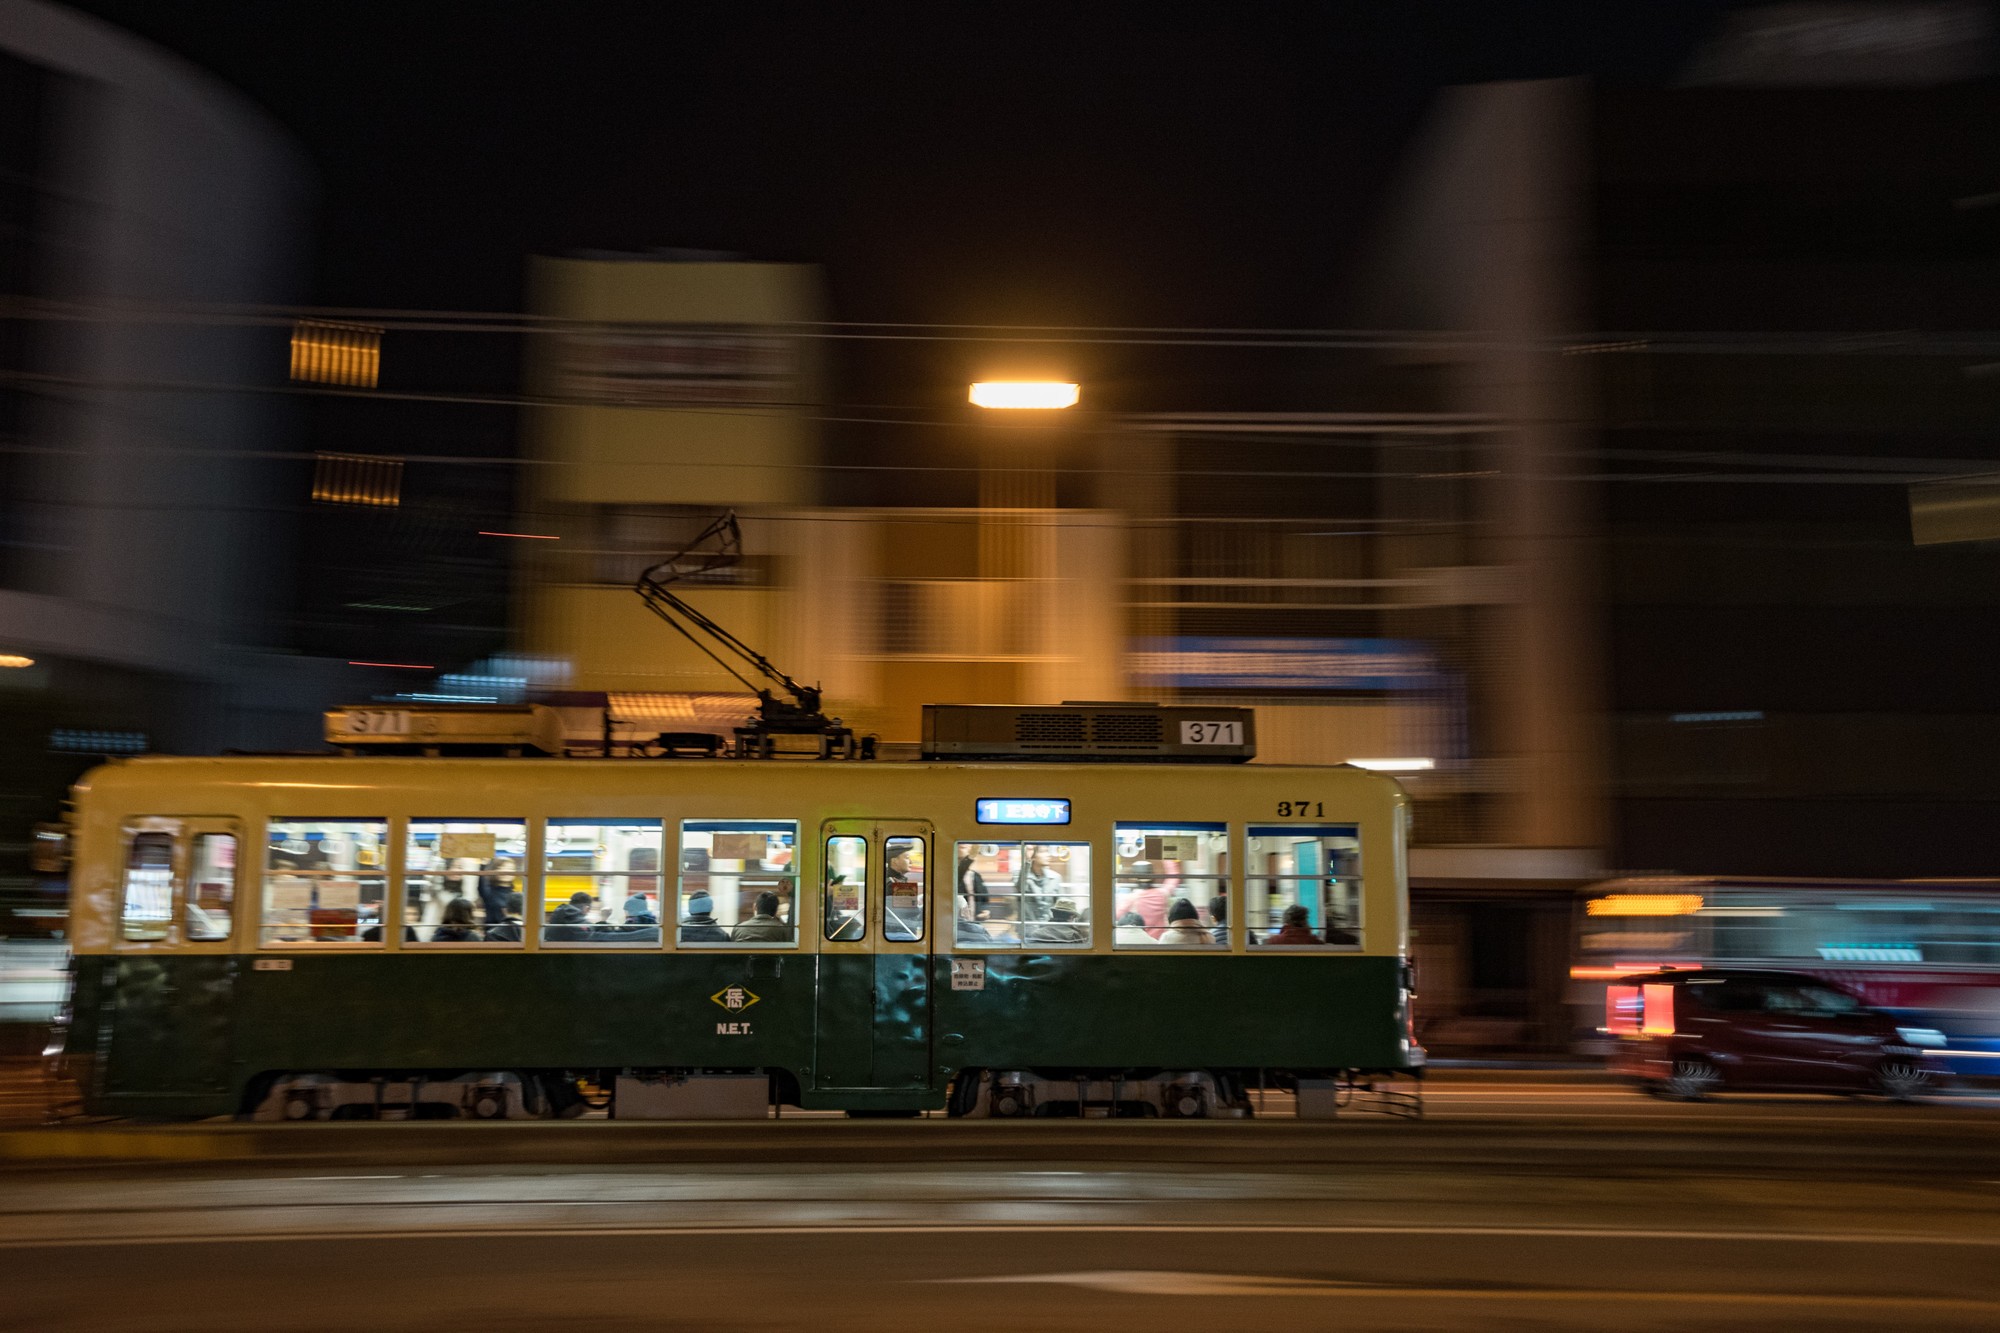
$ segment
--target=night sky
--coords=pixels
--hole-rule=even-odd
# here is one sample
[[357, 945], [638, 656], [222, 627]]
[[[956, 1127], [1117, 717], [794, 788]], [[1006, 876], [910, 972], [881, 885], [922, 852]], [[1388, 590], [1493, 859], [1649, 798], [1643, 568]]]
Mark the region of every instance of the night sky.
[[[1668, 78], [1718, 9], [1717, 3], [1037, 5], [276, 3], [267, 0], [92, 0], [77, 7], [165, 46], [239, 89], [296, 138], [322, 189], [307, 300], [318, 305], [518, 310], [526, 254], [687, 246], [825, 265], [835, 317], [856, 320], [1268, 326], [1328, 323], [1388, 174], [1435, 87], [1454, 80], [1587, 73], [1646, 81]], [[835, 391], [849, 402], [922, 402], [935, 386], [962, 393], [964, 348], [848, 356]], [[514, 385], [517, 352], [493, 339], [425, 368], [431, 387]], [[1187, 382], [1183, 368], [1128, 363], [1080, 368], [1097, 382], [1141, 386], [1130, 406], [1160, 406], [1147, 383]], [[1209, 397], [1240, 394], [1263, 367], [1214, 367]], [[1256, 403], [1171, 401], [1190, 410]]]

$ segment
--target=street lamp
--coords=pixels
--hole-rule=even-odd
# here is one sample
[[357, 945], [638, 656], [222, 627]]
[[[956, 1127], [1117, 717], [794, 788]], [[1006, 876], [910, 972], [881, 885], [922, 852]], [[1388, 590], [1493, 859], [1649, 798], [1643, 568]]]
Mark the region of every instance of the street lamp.
[[989, 381], [972, 383], [968, 399], [975, 406], [991, 409], [1061, 409], [1076, 406], [1080, 397], [1080, 387], [1077, 383], [1052, 381]]

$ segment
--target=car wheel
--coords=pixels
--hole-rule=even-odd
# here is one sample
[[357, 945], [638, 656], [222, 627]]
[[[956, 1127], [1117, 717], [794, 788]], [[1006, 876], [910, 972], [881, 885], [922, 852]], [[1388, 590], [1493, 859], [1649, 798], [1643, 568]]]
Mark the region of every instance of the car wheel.
[[1718, 1068], [1706, 1060], [1698, 1057], [1684, 1057], [1675, 1059], [1671, 1073], [1664, 1082], [1664, 1095], [1683, 1101], [1704, 1101], [1721, 1086], [1722, 1077]]
[[1876, 1091], [1889, 1100], [1899, 1102], [1911, 1101], [1929, 1091], [1934, 1081], [1931, 1072], [1908, 1060], [1892, 1059], [1882, 1063], [1875, 1072]]

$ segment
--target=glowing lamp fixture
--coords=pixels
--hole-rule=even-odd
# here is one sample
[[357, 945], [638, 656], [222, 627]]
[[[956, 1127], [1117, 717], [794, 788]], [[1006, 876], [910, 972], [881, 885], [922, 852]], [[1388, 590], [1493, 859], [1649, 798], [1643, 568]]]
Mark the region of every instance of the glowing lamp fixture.
[[33, 666], [36, 660], [31, 657], [17, 654], [0, 654], [0, 668], [25, 668]]
[[1434, 770], [1437, 764], [1433, 758], [1407, 757], [1403, 758], [1358, 758], [1345, 761], [1351, 766], [1381, 772], [1419, 772]]
[[992, 409], [1061, 409], [1075, 406], [1080, 398], [1080, 385], [1076, 383], [1041, 381], [994, 381], [973, 383], [970, 387], [970, 402], [975, 406]]

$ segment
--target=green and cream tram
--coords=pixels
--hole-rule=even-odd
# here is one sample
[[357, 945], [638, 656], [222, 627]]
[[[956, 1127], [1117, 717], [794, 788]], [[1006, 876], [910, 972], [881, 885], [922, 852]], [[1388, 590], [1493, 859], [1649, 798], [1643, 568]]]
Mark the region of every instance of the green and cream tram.
[[133, 759], [96, 768], [76, 787], [71, 907], [76, 988], [65, 1049], [92, 1113], [149, 1116], [559, 1116], [610, 1100], [614, 1116], [764, 1114], [772, 1104], [868, 1113], [1074, 1114], [1093, 1104], [1126, 1114], [1241, 1114], [1247, 1087], [1417, 1072], [1424, 1057], [1410, 1040], [1405, 796], [1392, 780], [1357, 769], [1147, 762], [825, 762], [331, 755]]

